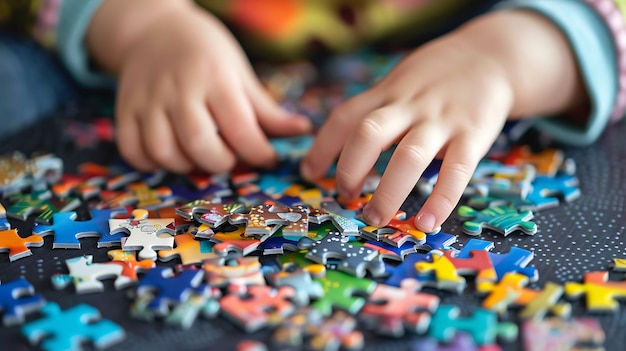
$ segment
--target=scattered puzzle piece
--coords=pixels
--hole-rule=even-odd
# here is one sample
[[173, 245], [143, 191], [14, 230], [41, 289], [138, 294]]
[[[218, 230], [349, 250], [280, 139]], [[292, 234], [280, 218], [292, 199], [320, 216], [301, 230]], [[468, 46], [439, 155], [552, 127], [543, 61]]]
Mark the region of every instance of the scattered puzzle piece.
[[152, 268], [156, 265], [154, 261], [150, 260], [146, 260], [136, 261], [135, 251], [126, 251], [119, 249], [111, 250], [107, 252], [108, 255], [111, 260], [111, 263], [116, 264], [122, 266], [122, 275], [134, 282], [138, 280], [137, 272], [144, 272]]
[[598, 271], [596, 272], [586, 272], [584, 276], [584, 283], [569, 282], [565, 284], [565, 294], [570, 298], [577, 298], [584, 294], [586, 295], [586, 303], [588, 311], [597, 312], [607, 312], [616, 311], [620, 308], [617, 299], [626, 299], [626, 281], [609, 281], [609, 272], [605, 271]]
[[295, 311], [294, 304], [288, 300], [294, 297], [295, 292], [293, 288], [289, 286], [283, 286], [279, 288], [275, 288], [265, 285], [250, 285], [242, 291], [237, 288], [220, 299], [221, 310], [224, 315], [240, 326], [247, 332], [252, 333], [270, 325], [276, 325], [286, 318]]
[[517, 326], [512, 323], [499, 323], [495, 313], [479, 308], [474, 310], [471, 317], [460, 317], [460, 310], [457, 306], [447, 305], [440, 305], [432, 316], [428, 334], [438, 340], [444, 342], [451, 341], [456, 333], [460, 331], [466, 332], [470, 334], [478, 345], [482, 345], [495, 344], [497, 335], [507, 340], [512, 340], [517, 337]]
[[206, 295], [208, 291], [202, 283], [204, 276], [204, 271], [196, 269], [184, 269], [175, 273], [174, 270], [168, 267], [156, 267], [147, 271], [137, 286], [136, 290], [139, 297], [148, 297], [149, 303], [145, 306], [158, 316], [167, 316], [170, 312], [171, 307], [184, 303], [194, 293], [202, 296]]
[[53, 248], [80, 249], [81, 245], [79, 239], [86, 237], [100, 237], [100, 242], [107, 243], [102, 246], [110, 246], [120, 242], [121, 237], [117, 236], [111, 236], [109, 230], [109, 225], [108, 220], [117, 212], [121, 209], [107, 209], [105, 210], [91, 210], [91, 219], [87, 220], [78, 220], [78, 214], [75, 212], [61, 212], [53, 214], [51, 225], [43, 225], [39, 224], [34, 227], [33, 232], [39, 235], [45, 236], [53, 233], [54, 237]]
[[196, 240], [193, 234], [189, 233], [174, 235], [174, 240], [176, 244], [175, 248], [171, 250], [162, 250], [158, 252], [159, 259], [162, 261], [169, 261], [179, 257], [183, 265], [196, 264], [200, 264], [203, 260], [219, 256], [212, 250], [214, 243], [207, 240]]
[[261, 264], [258, 257], [249, 256], [247, 257], [240, 257], [229, 259], [222, 257], [206, 259], [203, 263], [203, 268], [206, 273], [208, 284], [214, 287], [224, 287], [230, 285], [244, 286], [257, 284], [264, 285], [265, 281], [261, 268]]
[[535, 222], [530, 221], [534, 216], [532, 211], [519, 211], [514, 208], [506, 206], [499, 206], [491, 207], [478, 211], [468, 206], [460, 206], [458, 210], [458, 215], [465, 220], [463, 224], [463, 231], [469, 235], [479, 235], [482, 231], [484, 227], [498, 232], [506, 236], [515, 231], [519, 230], [528, 235], [534, 235], [537, 231], [537, 226]]
[[44, 240], [40, 235], [33, 234], [23, 239], [18, 233], [16, 228], [7, 230], [0, 231], [0, 252], [9, 252], [9, 261], [14, 261], [24, 257], [30, 256], [32, 253], [29, 247], [40, 247], [44, 245]]
[[600, 324], [597, 319], [589, 317], [582, 317], [569, 320], [563, 319], [557, 317], [545, 318], [547, 319], [529, 320], [525, 321], [523, 325], [523, 331], [524, 349], [528, 351], [559, 350], [601, 351], [604, 350], [603, 344], [605, 340], [605, 334]]
[[405, 279], [401, 284], [400, 288], [382, 284], [379, 284], [369, 297], [368, 301], [359, 313], [359, 317], [367, 322], [371, 327], [375, 327], [377, 333], [398, 337], [404, 336], [406, 330], [413, 333], [422, 333], [426, 332], [430, 323], [430, 313], [434, 312], [439, 304], [439, 298], [435, 295], [420, 292], [421, 286], [417, 280], [409, 279]]
[[80, 294], [98, 292], [104, 291], [104, 286], [100, 280], [116, 277], [114, 285], [116, 289], [121, 289], [135, 282], [132, 279], [122, 274], [123, 266], [112, 262], [100, 263], [93, 263], [93, 256], [89, 255], [71, 258], [66, 260], [66, 264], [69, 270], [69, 274], [55, 274], [50, 278], [55, 289], [63, 289], [70, 283], [74, 284], [76, 292]]
[[120, 326], [106, 319], [102, 319], [98, 310], [88, 304], [80, 304], [62, 311], [56, 303], [48, 302], [41, 310], [45, 317], [25, 324], [21, 329], [23, 335], [27, 337], [30, 343], [34, 346], [40, 345], [43, 350], [50, 351], [79, 350], [82, 342], [91, 341], [98, 349], [103, 349], [119, 342], [125, 338], [125, 332]]
[[40, 310], [46, 303], [45, 299], [40, 295], [35, 293], [33, 286], [25, 279], [21, 278], [10, 282], [1, 284], [0, 287], [0, 313], [2, 311], [3, 323], [6, 327], [24, 323], [26, 315]]
[[139, 250], [138, 258], [145, 259], [156, 260], [157, 256], [156, 250], [169, 250], [173, 249], [175, 231], [173, 218], [169, 218], [151, 219], [147, 218], [148, 214], [146, 210], [137, 209], [133, 211], [133, 217], [126, 219], [109, 219], [109, 224], [110, 232], [114, 234], [122, 232], [128, 235], [122, 243], [122, 249], [132, 251]]

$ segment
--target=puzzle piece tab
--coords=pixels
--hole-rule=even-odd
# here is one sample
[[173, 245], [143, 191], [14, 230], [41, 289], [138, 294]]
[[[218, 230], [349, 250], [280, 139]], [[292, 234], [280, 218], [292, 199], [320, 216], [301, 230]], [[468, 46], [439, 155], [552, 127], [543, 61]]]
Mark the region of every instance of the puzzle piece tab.
[[102, 319], [98, 310], [88, 304], [80, 304], [62, 311], [56, 303], [49, 302], [40, 310], [45, 316], [22, 326], [21, 331], [33, 346], [40, 345], [43, 350], [51, 351], [79, 350], [82, 342], [91, 341], [97, 348], [102, 349], [114, 345], [125, 338], [125, 332], [120, 326], [106, 319]]
[[469, 235], [479, 235], [482, 231], [484, 227], [495, 231], [507, 236], [513, 232], [519, 230], [525, 234], [530, 235], [534, 235], [537, 231], [537, 224], [531, 221], [534, 216], [532, 211], [519, 211], [513, 207], [503, 206], [497, 206], [491, 207], [478, 211], [468, 206], [460, 206], [458, 210], [458, 215], [465, 220], [463, 224], [463, 231]]
[[33, 234], [23, 239], [18, 233], [16, 228], [7, 230], [0, 231], [0, 252], [9, 252], [9, 261], [14, 261], [21, 258], [29, 256], [32, 254], [30, 247], [40, 247], [44, 245], [44, 240], [40, 235]]
[[0, 287], [0, 312], [2, 312], [4, 326], [11, 326], [23, 323], [27, 314], [38, 311], [45, 305], [46, 301], [41, 295], [35, 293], [33, 286], [26, 280], [22, 278], [10, 282], [1, 284]]

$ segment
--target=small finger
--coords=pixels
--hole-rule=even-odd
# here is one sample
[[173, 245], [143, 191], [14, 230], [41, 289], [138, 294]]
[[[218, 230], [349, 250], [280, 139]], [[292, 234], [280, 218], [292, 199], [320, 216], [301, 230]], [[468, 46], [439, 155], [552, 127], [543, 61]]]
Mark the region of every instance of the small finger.
[[413, 127], [409, 133], [401, 140], [393, 154], [377, 188], [369, 202], [363, 210], [363, 214], [369, 224], [376, 226], [384, 226], [390, 221], [414, 187], [423, 172], [430, 163], [447, 138], [447, 132], [438, 126], [430, 126], [430, 123], [422, 123]]
[[373, 111], [357, 123], [355, 130], [351, 133], [342, 150], [337, 164], [336, 177], [339, 194], [343, 197], [349, 199], [355, 198], [360, 194], [364, 180], [371, 171], [381, 153], [385, 150], [410, 127], [411, 119], [406, 110], [397, 105], [383, 107]]
[[336, 160], [348, 137], [360, 120], [366, 115], [379, 107], [383, 101], [383, 95], [375, 92], [375, 90], [369, 90], [349, 100], [333, 112], [328, 119], [320, 129], [309, 152], [302, 161], [300, 170], [303, 178], [313, 181], [323, 176], [330, 167]]
[[148, 156], [141, 139], [142, 137], [140, 125], [137, 117], [130, 109], [117, 107], [116, 112], [116, 143], [121, 156], [127, 163], [138, 170], [147, 172], [156, 170], [158, 167]]
[[179, 173], [184, 173], [188, 172], [193, 168], [191, 162], [181, 149], [176, 137], [169, 118], [164, 110], [160, 108], [151, 108], [147, 116], [142, 119], [143, 126], [143, 136], [144, 146], [153, 162], [163, 169]]
[[416, 216], [415, 224], [417, 228], [425, 232], [429, 232], [440, 226], [455, 208], [472, 176], [478, 163], [487, 151], [488, 147], [488, 143], [482, 142], [474, 137], [465, 135], [456, 137], [450, 142], [445, 153], [439, 174], [438, 179], [432, 192]]

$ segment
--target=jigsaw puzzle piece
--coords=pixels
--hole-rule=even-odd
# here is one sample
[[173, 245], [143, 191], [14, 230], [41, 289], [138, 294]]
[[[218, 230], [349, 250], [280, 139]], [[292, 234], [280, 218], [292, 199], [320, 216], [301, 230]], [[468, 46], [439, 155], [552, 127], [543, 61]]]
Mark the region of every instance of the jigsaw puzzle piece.
[[311, 300], [316, 300], [322, 298], [324, 294], [323, 287], [319, 281], [314, 281], [311, 273], [309, 270], [305, 270], [295, 265], [289, 265], [288, 264], [282, 267], [281, 271], [273, 273], [269, 275], [269, 280], [274, 287], [291, 286], [294, 290], [294, 295], [292, 301], [298, 306], [308, 306]]
[[147, 271], [137, 286], [136, 290], [138, 297], [150, 299], [146, 307], [158, 316], [167, 316], [170, 312], [171, 308], [187, 301], [192, 294], [196, 294], [200, 296], [206, 296], [209, 291], [202, 283], [204, 278], [204, 271], [197, 269], [184, 269], [177, 272], [168, 267], [156, 267]]
[[3, 204], [1, 202], [0, 205], [0, 230], [6, 230], [10, 229], [11, 226], [8, 220], [7, 219], [7, 213], [5, 208]]
[[0, 233], [0, 252], [8, 252], [10, 262], [32, 255], [30, 247], [40, 247], [44, 245], [44, 240], [40, 235], [33, 234], [25, 238], [23, 238], [18, 234], [17, 229], [1, 230]]
[[113, 217], [116, 213], [123, 211], [122, 209], [114, 209], [96, 210], [90, 211], [91, 219], [85, 220], [79, 220], [77, 212], [61, 212], [53, 214], [51, 225], [38, 224], [33, 229], [33, 233], [44, 236], [54, 234], [53, 248], [76, 249], [80, 249], [81, 245], [79, 239], [87, 237], [100, 237], [98, 247], [117, 245], [121, 241], [121, 236], [112, 235], [109, 231], [109, 219]]
[[486, 345], [495, 344], [497, 336], [509, 341], [516, 338], [518, 331], [517, 326], [513, 323], [502, 323], [497, 321], [497, 315], [493, 312], [478, 308], [474, 310], [472, 316], [468, 317], [461, 317], [460, 310], [457, 306], [449, 305], [440, 305], [432, 316], [428, 334], [439, 341], [444, 342], [451, 341], [456, 333], [460, 331], [470, 334], [478, 345]]
[[194, 220], [200, 223], [206, 224], [213, 228], [217, 227], [227, 222], [231, 214], [244, 212], [245, 208], [241, 203], [216, 203], [205, 200], [196, 200], [176, 209], [176, 213], [188, 221]]
[[274, 288], [266, 285], [253, 285], [245, 287], [242, 292], [240, 288], [236, 288], [231, 292], [220, 299], [221, 312], [228, 318], [244, 329], [247, 332], [251, 333], [262, 329], [267, 326], [278, 324], [285, 319], [295, 311], [295, 306], [290, 300], [294, 297], [295, 292], [293, 288], [289, 286], [282, 286], [278, 288]]
[[578, 178], [572, 175], [564, 174], [560, 174], [553, 177], [541, 176], [537, 177], [533, 182], [533, 188], [526, 198], [537, 210], [541, 210], [558, 206], [560, 203], [560, 199], [566, 202], [570, 202], [580, 197], [581, 193], [579, 186], [579, 182]]
[[183, 265], [198, 264], [202, 263], [205, 259], [214, 258], [218, 256], [213, 250], [214, 243], [207, 240], [195, 240], [193, 233], [185, 233], [174, 236], [175, 248], [171, 250], [159, 250], [158, 255], [160, 260], [166, 262], [174, 259], [179, 258]]
[[3, 323], [5, 327], [12, 326], [24, 323], [26, 315], [38, 311], [44, 306], [46, 302], [43, 296], [35, 293], [35, 288], [25, 279], [21, 278], [0, 285], [0, 311], [2, 314]]
[[76, 292], [80, 294], [98, 292], [104, 291], [104, 286], [100, 280], [116, 277], [114, 285], [116, 289], [121, 289], [128, 286], [134, 282], [128, 277], [122, 274], [123, 268], [121, 265], [112, 262], [100, 263], [93, 263], [93, 255], [84, 255], [65, 260], [70, 274], [56, 274], [52, 275], [51, 280], [54, 287], [58, 290], [65, 288], [70, 283], [74, 284]]
[[365, 277], [368, 272], [374, 277], [379, 277], [385, 274], [385, 267], [377, 251], [363, 246], [352, 245], [347, 242], [347, 238], [337, 232], [331, 232], [327, 236], [320, 240], [316, 241], [310, 245], [302, 245], [298, 247], [301, 249], [307, 249], [306, 258], [320, 264], [327, 264], [331, 258], [339, 260], [338, 270], [345, 272], [360, 278]]
[[551, 317], [546, 319], [530, 320], [525, 321], [522, 327], [523, 332], [524, 348], [528, 351], [559, 350], [601, 351], [606, 349], [603, 346], [605, 339], [605, 334], [599, 322], [596, 318], [588, 317], [582, 317], [571, 319], [564, 319], [556, 317]]
[[230, 285], [244, 286], [249, 285], [265, 285], [265, 279], [263, 275], [259, 258], [255, 256], [246, 257], [226, 258], [222, 257], [206, 259], [203, 263], [203, 268], [206, 273], [207, 280], [209, 285], [215, 287], [224, 287]]
[[136, 256], [134, 251], [126, 251], [119, 249], [114, 250], [109, 250], [107, 254], [111, 260], [110, 263], [120, 265], [122, 268], [122, 275], [134, 282], [138, 281], [138, 272], [144, 272], [156, 266], [155, 262], [151, 260], [145, 260], [137, 261]]
[[22, 326], [21, 331], [33, 346], [39, 345], [43, 350], [50, 351], [79, 350], [83, 341], [91, 341], [96, 348], [103, 349], [111, 346], [125, 339], [125, 332], [120, 326], [109, 320], [101, 319], [98, 309], [86, 304], [80, 304], [62, 311], [56, 303], [49, 302], [40, 310], [45, 316]]
[[401, 284], [400, 288], [382, 284], [378, 285], [369, 297], [368, 301], [359, 313], [359, 317], [364, 320], [372, 327], [376, 328], [377, 333], [397, 337], [401, 337], [405, 334], [405, 330], [414, 333], [422, 333], [426, 332], [430, 323], [430, 313], [434, 312], [439, 304], [439, 298], [435, 295], [420, 292], [421, 285], [417, 280], [411, 279], [405, 279]]
[[31, 187], [35, 190], [45, 189], [49, 185], [58, 182], [63, 172], [63, 163], [61, 159], [51, 154], [36, 156], [29, 159], [23, 154], [18, 151], [0, 156], [0, 193], [5, 197], [11, 194], [20, 192], [27, 187]]
[[128, 236], [122, 239], [122, 249], [128, 251], [139, 251], [138, 258], [145, 259], [156, 260], [157, 256], [156, 250], [173, 250], [175, 230], [173, 218], [148, 218], [148, 211], [143, 209], [136, 209], [132, 211], [132, 217], [125, 219], [108, 219], [111, 234], [124, 233]]
[[432, 251], [428, 256], [430, 257], [431, 261], [419, 261], [415, 263], [415, 269], [418, 274], [429, 274], [434, 273], [435, 278], [434, 281], [426, 281], [424, 285], [432, 286], [438, 289], [452, 291], [460, 293], [465, 289], [466, 281], [457, 271], [454, 265], [447, 256]]
[[565, 161], [565, 158], [562, 150], [554, 148], [548, 148], [539, 152], [533, 152], [529, 145], [515, 145], [502, 158], [502, 163], [505, 165], [518, 165], [530, 164], [534, 166], [538, 175], [551, 177], [555, 176], [562, 166]]
[[[356, 277], [343, 272], [331, 270], [326, 270], [324, 276], [316, 277], [315, 281], [319, 281], [322, 284], [324, 291], [323, 297], [313, 302], [312, 307], [318, 310], [325, 316], [331, 316], [334, 307], [346, 311], [351, 314], [355, 314], [366, 304], [366, 299], [356, 294], [370, 294], [378, 284], [371, 280]], [[305, 258], [303, 253], [298, 252], [285, 255], [279, 257], [280, 262], [284, 264], [292, 263], [302, 267], [307, 267], [312, 263]]]
[[478, 235], [482, 233], [483, 228], [491, 229], [504, 235], [505, 237], [518, 230], [528, 235], [534, 235], [537, 231], [537, 224], [531, 221], [534, 216], [532, 211], [519, 211], [513, 207], [505, 206], [501, 206], [489, 207], [479, 211], [464, 205], [459, 207], [457, 212], [463, 221], [463, 231], [469, 235]]
[[248, 236], [253, 236], [261, 239], [270, 237], [271, 235], [283, 225], [288, 225], [292, 223], [288, 218], [289, 215], [273, 204], [262, 204], [251, 208], [247, 214], [237, 213], [231, 214], [228, 221], [232, 224], [246, 224], [245, 234]]
[[341, 349], [352, 350], [358, 350], [363, 348], [364, 344], [364, 336], [357, 328], [357, 320], [352, 316], [342, 311], [336, 311], [329, 317], [324, 317], [316, 309], [304, 308], [299, 310], [277, 327], [272, 338], [273, 342], [278, 346], [299, 349], [328, 350], [337, 350]]
[[220, 257], [227, 256], [229, 253], [234, 252], [246, 256], [258, 249], [259, 245], [261, 244], [261, 240], [251, 237], [247, 237], [245, 234], [245, 226], [230, 226], [230, 231], [222, 230], [215, 232], [211, 237], [211, 241], [215, 242], [213, 249]]
[[500, 253], [491, 251], [495, 246], [493, 242], [472, 238], [464, 244], [461, 250], [456, 253], [454, 257], [461, 258], [467, 258], [471, 257], [471, 252], [475, 250], [484, 250], [489, 251], [489, 255], [497, 275], [497, 280], [502, 279], [506, 273], [510, 272], [523, 274], [529, 278], [530, 282], [534, 282], [538, 280], [538, 270], [534, 267], [528, 265], [534, 256], [534, 252], [517, 247], [511, 247], [509, 251], [505, 253]]
[[565, 284], [565, 293], [568, 298], [577, 298], [584, 294], [586, 297], [587, 310], [593, 312], [606, 312], [617, 311], [619, 307], [618, 299], [622, 299], [626, 298], [626, 281], [609, 281], [609, 272], [605, 271], [598, 271], [594, 272], [586, 272], [584, 276], [584, 283], [569, 282]]
[[557, 284], [548, 281], [541, 290], [537, 290], [525, 287], [529, 281], [528, 277], [517, 273], [508, 273], [498, 282], [482, 282], [477, 285], [477, 292], [485, 294], [488, 294], [483, 301], [483, 308], [500, 313], [504, 313], [509, 306], [522, 306], [523, 308], [519, 315], [523, 319], [535, 319], [540, 320], [544, 318], [548, 311], [562, 318], [568, 318], [571, 312], [571, 305], [568, 303], [560, 303], [558, 302], [563, 294], [563, 287]]
[[392, 245], [401, 246], [407, 242], [412, 242], [418, 245], [425, 244], [427, 234], [417, 229], [413, 224], [414, 216], [413, 216], [406, 220], [406, 213], [402, 211], [399, 211], [386, 227], [379, 228], [371, 226], [366, 226], [361, 229], [360, 235], [363, 237], [371, 240], [382, 241]]
[[72, 199], [58, 199], [53, 197], [51, 190], [39, 190], [28, 193], [16, 193], [9, 196], [10, 205], [7, 210], [7, 214], [11, 217], [22, 221], [26, 221], [30, 215], [36, 215], [35, 220], [37, 223], [50, 224], [54, 213], [72, 211], [78, 208], [81, 204], [80, 200], [76, 198]]

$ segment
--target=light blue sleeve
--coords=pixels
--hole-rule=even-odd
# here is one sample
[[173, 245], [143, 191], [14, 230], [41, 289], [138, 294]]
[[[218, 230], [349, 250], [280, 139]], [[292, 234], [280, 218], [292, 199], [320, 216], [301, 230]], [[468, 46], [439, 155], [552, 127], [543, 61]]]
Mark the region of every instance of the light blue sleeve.
[[89, 54], [85, 45], [85, 36], [90, 22], [95, 12], [99, 7], [103, 0], [64, 0], [62, 3], [57, 30], [57, 49], [63, 62], [73, 77], [81, 84], [85, 86], [94, 88], [113, 87], [115, 84], [115, 79], [111, 76], [98, 71], [91, 67]]
[[591, 103], [590, 115], [587, 123], [583, 128], [556, 118], [544, 118], [537, 116], [535, 125], [537, 129], [549, 134], [554, 140], [572, 145], [584, 146], [592, 143], [601, 135], [609, 120], [616, 98], [618, 90], [618, 75], [617, 56], [611, 33], [601, 17], [594, 9], [582, 1], [566, 0], [519, 0], [515, 1], [505, 1], [493, 9], [527, 9], [541, 14], [555, 23], [562, 31], [569, 41], [572, 49], [576, 56]]

